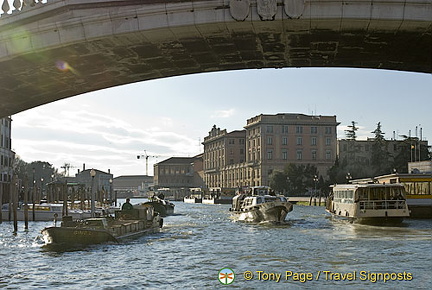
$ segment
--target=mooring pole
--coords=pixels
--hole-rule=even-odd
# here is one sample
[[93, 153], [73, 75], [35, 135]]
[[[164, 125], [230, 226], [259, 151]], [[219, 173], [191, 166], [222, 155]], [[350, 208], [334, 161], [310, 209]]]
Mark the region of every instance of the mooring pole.
[[18, 204], [18, 192], [17, 187], [18, 187], [16, 174], [15, 176], [14, 174], [12, 181], [10, 193], [12, 197], [12, 201], [13, 219], [14, 230], [13, 232], [15, 235], [18, 231], [17, 210]]

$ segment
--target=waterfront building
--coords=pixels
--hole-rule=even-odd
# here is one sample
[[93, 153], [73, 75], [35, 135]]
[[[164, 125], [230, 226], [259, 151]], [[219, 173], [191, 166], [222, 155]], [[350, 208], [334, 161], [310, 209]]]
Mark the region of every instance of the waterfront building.
[[245, 180], [244, 176], [247, 168], [245, 165], [246, 157], [246, 149], [245, 145], [246, 135], [246, 130], [233, 131], [229, 133], [224, 129], [222, 130], [214, 125], [208, 136], [205, 137], [203, 142], [204, 148], [204, 155], [203, 159], [204, 165], [204, 179], [207, 188], [231, 188], [240, 187], [245, 185]]
[[339, 124], [336, 120], [336, 116], [320, 116], [286, 113], [273, 115], [262, 114], [248, 119], [244, 130], [229, 133], [214, 126], [204, 141], [204, 169], [206, 185], [210, 188], [219, 187], [225, 190], [247, 186], [269, 185], [271, 174], [276, 170], [282, 171], [287, 164], [291, 163], [304, 165], [308, 164], [315, 165], [322, 176], [327, 176], [327, 170], [335, 163], [337, 143], [337, 128]]
[[203, 187], [202, 158], [202, 154], [192, 157], [171, 157], [154, 165], [154, 182], [155, 188], [184, 188]]
[[413, 173], [432, 174], [432, 161], [430, 160], [425, 160], [427, 161], [409, 162], [408, 165], [408, 171], [409, 173]]
[[127, 175], [123, 176], [120, 176], [113, 179], [113, 184], [112, 184], [115, 195], [119, 198], [131, 197], [136, 196], [143, 196], [147, 197], [148, 192], [153, 190], [154, 180], [153, 176], [143, 175]]
[[[337, 152], [340, 162], [345, 162], [346, 164], [357, 163], [367, 166], [371, 165], [373, 149], [372, 151], [375, 140], [374, 138], [368, 138], [365, 140], [354, 140], [342, 139], [338, 140], [338, 145]], [[420, 140], [414, 138], [411, 140], [394, 140], [396, 139], [386, 140], [386, 147], [385, 149], [388, 154], [388, 160], [390, 163], [394, 162], [395, 158], [404, 151], [412, 163], [414, 161], [425, 160], [427, 157], [429, 145], [427, 140], [418, 141]], [[406, 168], [405, 172], [410, 172]]]
[[11, 117], [7, 117], [0, 119], [0, 206], [2, 203], [9, 202], [10, 183], [12, 179], [12, 167], [15, 154], [12, 150], [12, 144], [11, 133], [12, 121]]
[[282, 113], [274, 115], [266, 115], [262, 114], [247, 120], [247, 124], [245, 127], [247, 134], [246, 146], [247, 154], [246, 161], [250, 169], [248, 175], [250, 181], [249, 186], [268, 185], [270, 175], [276, 170], [283, 170], [287, 163], [293, 163], [299, 165], [306, 165], [308, 164], [316, 166], [320, 176], [327, 176], [327, 171], [334, 163], [336, 158], [337, 138], [337, 127], [339, 124], [336, 120], [336, 116], [321, 116], [286, 113]]
[[[58, 184], [67, 184], [69, 188], [69, 194], [73, 194], [74, 187], [79, 188], [85, 192], [89, 200], [92, 190], [95, 192], [97, 201], [102, 202], [110, 200], [110, 201], [114, 200], [113, 187], [113, 175], [110, 171], [106, 172], [96, 169], [86, 169], [84, 163], [83, 169], [78, 171], [73, 177], [67, 176], [53, 182], [53, 185]], [[94, 177], [91, 176], [91, 171], [94, 170]]]

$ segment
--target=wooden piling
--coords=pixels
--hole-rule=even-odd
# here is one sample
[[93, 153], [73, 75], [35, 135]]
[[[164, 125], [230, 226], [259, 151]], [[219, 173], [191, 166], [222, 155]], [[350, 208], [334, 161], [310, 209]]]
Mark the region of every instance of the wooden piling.
[[[29, 195], [28, 188], [25, 187], [23, 188], [24, 192], [24, 206], [23, 204], [24, 217], [25, 227], [24, 225], [25, 230], [28, 230], [28, 201]], [[28, 184], [27, 175], [24, 180], [24, 185], [27, 186]]]
[[32, 220], [35, 221], [35, 196], [36, 194], [35, 189], [36, 191], [35, 183], [33, 183], [32, 194], [31, 193], [32, 199]]
[[1, 211], [3, 204], [3, 185], [4, 184], [0, 183], [0, 224], [2, 224], [3, 220], [2, 213], [2, 209]]
[[13, 232], [15, 235], [18, 231], [17, 210], [18, 204], [18, 193], [17, 186], [18, 188], [17, 181], [17, 177], [18, 176], [14, 175], [12, 181], [10, 189], [11, 198], [12, 202], [13, 220], [14, 231]]
[[28, 223], [29, 219], [28, 212], [28, 193], [27, 189], [25, 189], [24, 198], [24, 204], [23, 208], [24, 212], [24, 217], [25, 227], [24, 225], [25, 230], [28, 230]]

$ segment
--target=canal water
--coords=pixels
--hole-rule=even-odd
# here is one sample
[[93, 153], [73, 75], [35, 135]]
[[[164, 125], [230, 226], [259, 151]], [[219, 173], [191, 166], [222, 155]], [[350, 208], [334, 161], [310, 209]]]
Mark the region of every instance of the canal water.
[[[14, 236], [12, 222], [3, 222], [0, 226], [0, 288], [11, 289], [53, 288], [64, 289], [175, 289], [179, 288], [188, 289], [340, 289], [348, 287], [355, 289], [377, 288], [382, 289], [432, 289], [431, 273], [432, 267], [432, 220], [407, 220], [399, 227], [386, 227], [359, 225], [331, 219], [321, 207], [295, 206], [283, 225], [247, 224], [231, 221], [229, 213], [229, 205], [207, 205], [176, 202], [175, 215], [164, 218], [164, 226], [161, 232], [119, 244], [98, 245], [72, 251], [54, 252], [43, 250], [39, 231], [53, 222], [29, 222], [29, 232], [24, 231], [24, 223], [19, 223], [19, 232]], [[230, 285], [222, 285], [229, 280], [219, 280], [221, 269], [234, 272], [230, 277], [234, 279]]]

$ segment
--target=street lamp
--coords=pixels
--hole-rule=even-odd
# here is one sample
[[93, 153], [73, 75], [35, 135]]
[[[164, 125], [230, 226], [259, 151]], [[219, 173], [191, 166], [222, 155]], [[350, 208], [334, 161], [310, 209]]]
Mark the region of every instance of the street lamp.
[[44, 178], [41, 178], [41, 199], [45, 198], [44, 197], [44, 188], [43, 184]]
[[91, 186], [91, 217], [95, 217], [95, 199], [94, 184], [94, 178], [96, 174], [96, 171], [93, 169], [90, 170], [90, 175], [92, 179]]
[[314, 194], [316, 197], [317, 186], [318, 180], [319, 180], [317, 175], [314, 175], [313, 181], [314, 181], [315, 186], [315, 190]]
[[347, 183], [350, 183], [350, 181], [352, 178], [351, 174], [348, 172], [346, 176]]
[[112, 203], [112, 186], [113, 180], [111, 177], [109, 180], [110, 186], [109, 196], [110, 206]]

